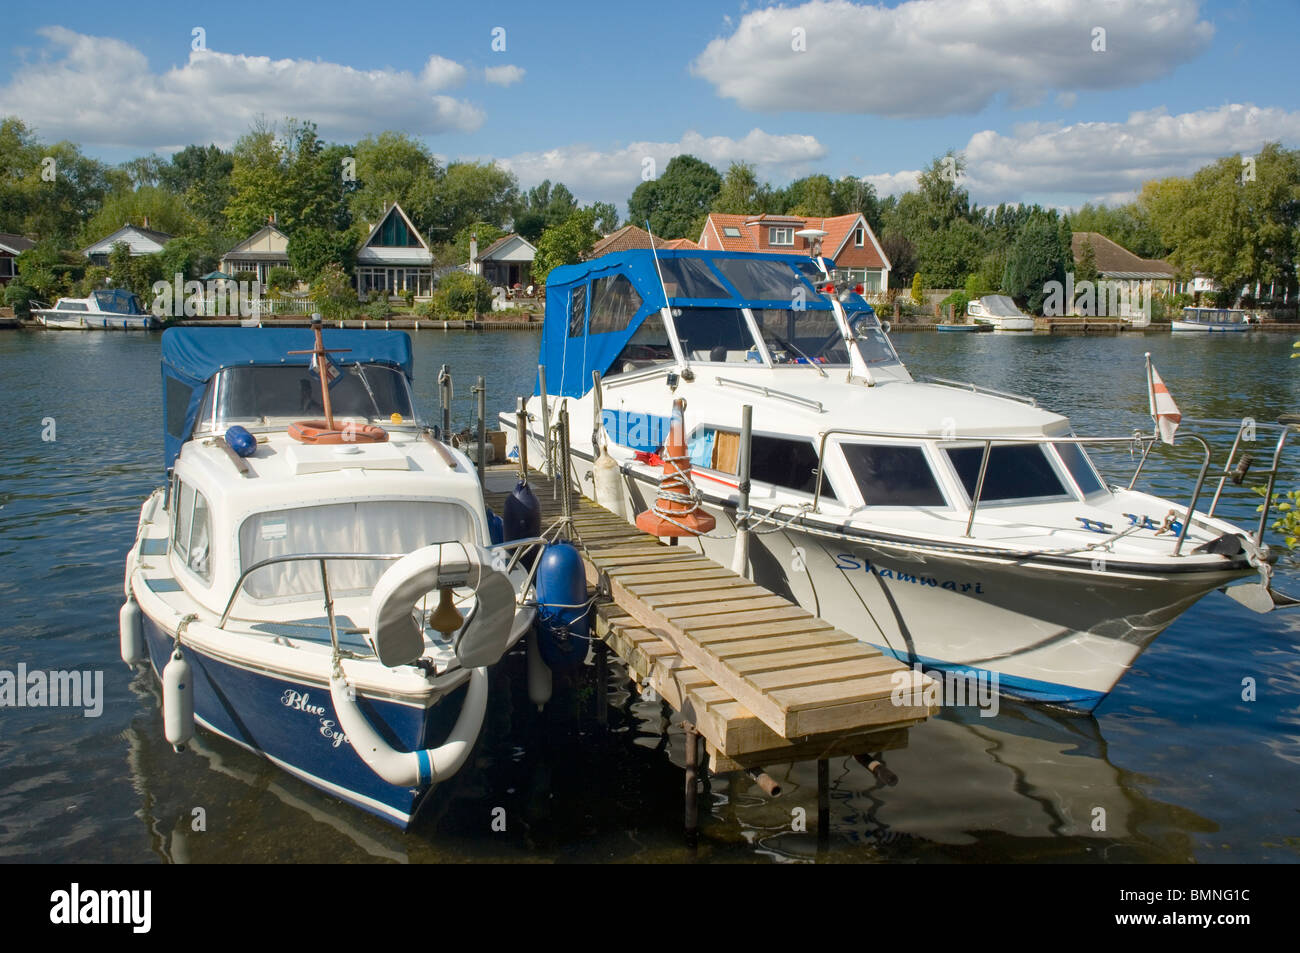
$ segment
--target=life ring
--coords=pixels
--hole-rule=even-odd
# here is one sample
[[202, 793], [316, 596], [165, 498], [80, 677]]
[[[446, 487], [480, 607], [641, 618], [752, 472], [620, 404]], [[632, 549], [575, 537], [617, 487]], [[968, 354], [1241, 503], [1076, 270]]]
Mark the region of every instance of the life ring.
[[448, 587], [467, 587], [475, 590], [475, 605], [454, 638], [454, 652], [461, 665], [468, 670], [496, 663], [509, 646], [517, 606], [514, 587], [504, 572], [493, 567], [490, 554], [472, 543], [449, 542], [421, 547], [393, 563], [377, 581], [370, 600], [370, 639], [380, 662], [388, 668], [408, 664], [420, 657], [424, 650], [424, 626], [416, 607], [426, 594]]
[[288, 427], [288, 435], [297, 441], [309, 444], [379, 443], [389, 441], [388, 433], [382, 428], [374, 425], [347, 423], [341, 428], [331, 429], [324, 420], [297, 421]]

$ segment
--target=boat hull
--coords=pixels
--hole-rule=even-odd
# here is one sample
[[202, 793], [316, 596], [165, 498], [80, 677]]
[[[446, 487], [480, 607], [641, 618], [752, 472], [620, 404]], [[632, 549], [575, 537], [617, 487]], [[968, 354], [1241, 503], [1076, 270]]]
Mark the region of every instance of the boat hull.
[[[1055, 566], [972, 554], [924, 552], [917, 546], [875, 543], [865, 532], [812, 529], [795, 524], [772, 533], [770, 524], [750, 537], [750, 567], [754, 581], [850, 634], [907, 663], [963, 675], [1003, 695], [1085, 713], [1096, 708], [1146, 647], [1184, 611], [1206, 594], [1247, 574], [1240, 570], [1187, 573], [1093, 571], [1088, 564]], [[733, 565], [735, 508], [703, 490], [705, 509], [715, 517], [720, 537], [683, 541], [724, 566]], [[623, 512], [634, 514], [646, 510], [657, 494], [657, 481], [647, 473], [625, 475]], [[589, 486], [590, 461], [576, 452], [572, 460], [582, 486]]]
[[1249, 326], [1241, 323], [1229, 324], [1210, 324], [1178, 320], [1171, 320], [1171, 331], [1189, 332], [1230, 333], [1242, 333], [1248, 330]]
[[[186, 645], [183, 650], [193, 670], [194, 709], [197, 725], [263, 756], [315, 787], [406, 830], [432, 786], [404, 789], [384, 782], [357, 754], [340, 728], [324, 676], [318, 683], [258, 669]], [[463, 688], [436, 698], [426, 707], [359, 695], [359, 703], [377, 730], [397, 749], [414, 750], [431, 747], [430, 740], [442, 741], [459, 709]], [[160, 679], [173, 647], [174, 633], [144, 613], [143, 626], [151, 666]]]
[[160, 323], [156, 317], [151, 315], [126, 315], [100, 314], [85, 312], [72, 312], [62, 313], [37, 311], [33, 313], [40, 324], [49, 329], [60, 330], [153, 330], [159, 327]]

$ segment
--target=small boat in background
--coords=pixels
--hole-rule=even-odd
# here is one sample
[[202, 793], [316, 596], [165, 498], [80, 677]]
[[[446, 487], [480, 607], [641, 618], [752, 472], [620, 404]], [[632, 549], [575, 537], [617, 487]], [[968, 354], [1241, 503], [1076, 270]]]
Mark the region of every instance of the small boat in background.
[[988, 295], [972, 300], [967, 307], [967, 314], [976, 324], [987, 325], [996, 330], [1020, 332], [1034, 330], [1034, 318], [1020, 311], [1011, 297], [1006, 295]]
[[1216, 332], [1243, 332], [1249, 330], [1251, 321], [1244, 311], [1236, 309], [1222, 309], [1198, 307], [1185, 307], [1181, 319], [1172, 319], [1171, 324], [1171, 331]]
[[33, 308], [32, 314], [40, 324], [50, 329], [77, 330], [97, 329], [102, 330], [145, 330], [158, 329], [160, 320], [143, 307], [138, 296], [124, 289], [103, 289], [94, 291], [86, 298], [59, 298], [54, 308]]
[[936, 324], [935, 329], [939, 332], [953, 332], [958, 333], [962, 332], [973, 333], [985, 332], [994, 330], [993, 325], [974, 323], [947, 323], [943, 324]]

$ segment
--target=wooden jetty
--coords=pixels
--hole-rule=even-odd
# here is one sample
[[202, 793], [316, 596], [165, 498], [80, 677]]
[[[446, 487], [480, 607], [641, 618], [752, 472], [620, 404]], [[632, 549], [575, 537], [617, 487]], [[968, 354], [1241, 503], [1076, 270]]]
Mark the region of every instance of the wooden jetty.
[[[922, 701], [929, 678], [684, 545], [668, 546], [620, 517], [573, 492], [572, 525], [591, 587], [600, 593], [594, 630], [600, 648], [614, 651], [639, 683], [652, 687], [665, 702], [681, 713], [687, 735], [687, 831], [693, 833], [694, 738], [702, 737], [713, 772], [748, 770], [770, 794], [776, 787], [763, 771], [766, 766], [808, 760], [819, 761], [819, 780], [826, 777], [826, 758], [854, 756], [888, 784], [895, 780], [879, 758], [881, 752], [906, 746], [908, 730], [938, 709]], [[562, 515], [562, 497], [543, 476], [530, 474], [529, 482], [542, 505], [544, 528]], [[515, 479], [513, 472], [495, 468], [487, 473], [484, 498], [498, 514]], [[821, 832], [827, 829], [828, 791], [820, 784]], [[602, 683], [598, 705], [605, 701]]]

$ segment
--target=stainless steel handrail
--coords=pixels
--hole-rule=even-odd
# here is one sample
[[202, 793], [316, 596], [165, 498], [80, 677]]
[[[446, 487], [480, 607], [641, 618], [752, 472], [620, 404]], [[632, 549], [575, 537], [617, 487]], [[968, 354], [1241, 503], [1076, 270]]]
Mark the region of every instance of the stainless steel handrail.
[[815, 409], [819, 413], [825, 412], [822, 402], [764, 386], [726, 378], [716, 377], [715, 381], [718, 385], [734, 387], [761, 394], [765, 396], [786, 401]]
[[1002, 397], [1033, 406], [1038, 407], [1036, 399], [1028, 396], [1003, 391], [978, 385], [971, 382], [926, 375], [915, 379], [921, 382], [926, 382], [968, 389], [973, 392]]

